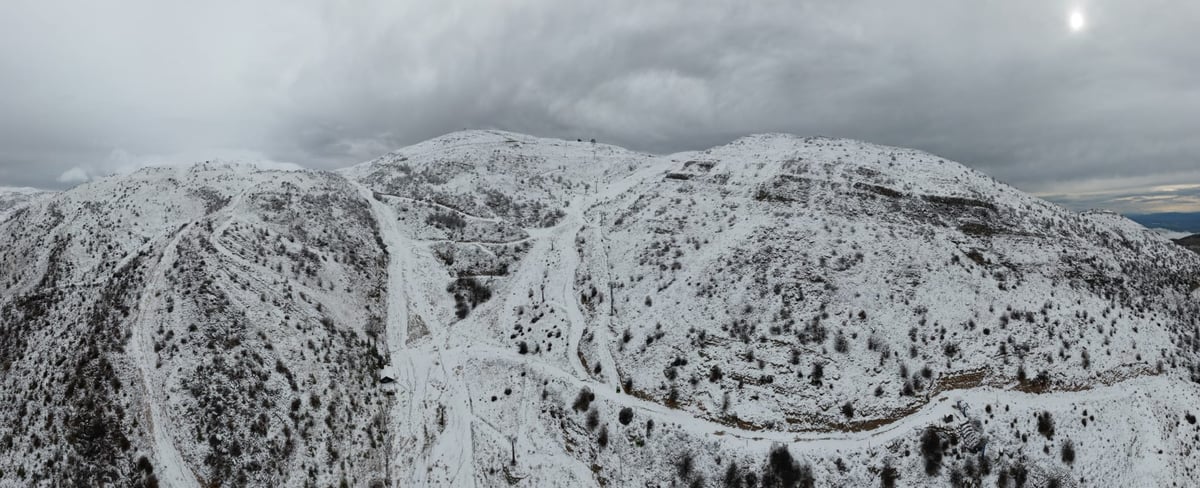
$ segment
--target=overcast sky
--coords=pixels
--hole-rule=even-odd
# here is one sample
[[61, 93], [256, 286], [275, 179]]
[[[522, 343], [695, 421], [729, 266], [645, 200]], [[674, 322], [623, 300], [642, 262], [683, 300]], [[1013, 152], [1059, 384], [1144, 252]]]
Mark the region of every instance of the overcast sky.
[[[1200, 209], [1200, 2], [1181, 0], [660, 1], [330, 1], [308, 0], [211, 1], [137, 0], [114, 1], [3, 0], [0, 4], [0, 185], [58, 188], [146, 164], [229, 158], [287, 162], [320, 169], [346, 166], [442, 133], [464, 128], [498, 128], [544, 136], [595, 139], [656, 153], [711, 147], [749, 133], [773, 131], [852, 138], [928, 150], [1073, 207], [1105, 206], [1128, 212]], [[1068, 28], [1072, 11], [1083, 13], [1083, 29]]]

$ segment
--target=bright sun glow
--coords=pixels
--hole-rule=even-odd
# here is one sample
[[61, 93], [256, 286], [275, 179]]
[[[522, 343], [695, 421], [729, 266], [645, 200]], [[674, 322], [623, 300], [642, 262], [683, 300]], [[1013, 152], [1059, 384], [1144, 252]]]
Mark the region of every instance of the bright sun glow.
[[1075, 10], [1070, 13], [1068, 21], [1069, 28], [1073, 32], [1081, 31], [1085, 25], [1085, 19], [1082, 11], [1079, 10]]

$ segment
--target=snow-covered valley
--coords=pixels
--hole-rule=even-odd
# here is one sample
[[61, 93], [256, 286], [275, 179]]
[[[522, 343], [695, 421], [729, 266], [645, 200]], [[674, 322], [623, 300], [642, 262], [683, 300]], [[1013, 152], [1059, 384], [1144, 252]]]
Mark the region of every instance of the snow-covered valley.
[[1113, 213], [1074, 213], [1020, 192], [971, 169], [926, 153], [847, 140], [757, 134], [708, 150], [655, 157], [603, 144], [542, 139], [499, 131], [466, 131], [439, 137], [336, 172], [273, 171], [223, 164], [149, 169], [19, 201], [0, 213], [0, 486], [1096, 486], [1196, 486], [1200, 475], [1200, 257]]

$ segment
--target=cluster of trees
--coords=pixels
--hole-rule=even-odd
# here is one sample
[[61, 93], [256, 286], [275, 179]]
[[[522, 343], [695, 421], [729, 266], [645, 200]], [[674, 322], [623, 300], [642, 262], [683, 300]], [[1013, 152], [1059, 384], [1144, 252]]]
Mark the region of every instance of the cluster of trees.
[[476, 307], [492, 297], [492, 292], [490, 288], [474, 277], [466, 277], [457, 279], [447, 286], [447, 290], [455, 299], [456, 316], [460, 319], [464, 318]]

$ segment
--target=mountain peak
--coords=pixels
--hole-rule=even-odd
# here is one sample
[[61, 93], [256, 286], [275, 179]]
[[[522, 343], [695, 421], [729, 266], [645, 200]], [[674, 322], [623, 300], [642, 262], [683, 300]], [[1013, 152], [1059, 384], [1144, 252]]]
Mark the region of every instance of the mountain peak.
[[[872, 486], [887, 469], [915, 484], [939, 484], [955, 475], [984, 483], [983, 465], [1039, 481], [1100, 472], [1116, 486], [1192, 479], [1196, 414], [1181, 406], [1199, 404], [1200, 256], [1108, 214], [1070, 212], [928, 153], [847, 140], [764, 133], [702, 151], [655, 156], [598, 143], [545, 139], [499, 131], [449, 133], [337, 172], [267, 172], [222, 163], [143, 170], [28, 201], [0, 219], [0, 396], [0, 437], [0, 486], [54, 485], [205, 486], [215, 481], [261, 486], [509, 486], [633, 486], [810, 477], [819, 485]], [[1134, 469], [1146, 456], [1156, 460], [1153, 474]]]

